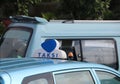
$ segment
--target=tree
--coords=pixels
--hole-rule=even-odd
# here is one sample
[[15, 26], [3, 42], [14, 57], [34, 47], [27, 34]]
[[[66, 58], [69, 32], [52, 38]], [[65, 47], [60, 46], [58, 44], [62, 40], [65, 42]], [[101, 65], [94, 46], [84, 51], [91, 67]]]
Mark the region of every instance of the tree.
[[[49, 19], [81, 19], [81, 20], [84, 19], [120, 19], [120, 1], [118, 0], [0, 0], [0, 17], [7, 17], [13, 15], [21, 15], [38, 16], [42, 16]], [[53, 3], [48, 5], [49, 2], [54, 2], [59, 6], [54, 5], [53, 7]], [[34, 8], [36, 8], [34, 7], [38, 7], [37, 10], [32, 9]], [[51, 9], [54, 9], [54, 11], [51, 11]], [[34, 13], [34, 10], [36, 12]], [[35, 14], [31, 14], [33, 13]]]
[[15, 15], [16, 13], [17, 8], [16, 7], [16, 0], [0, 0], [0, 18], [3, 17], [1, 18], [6, 17], [7, 17], [11, 15]]
[[61, 8], [58, 13], [61, 19], [63, 16], [63, 18], [72, 19], [102, 19], [106, 18], [104, 17], [106, 13], [108, 13], [111, 11], [109, 10], [110, 2], [112, 0], [63, 0], [59, 1], [61, 2]]
[[118, 20], [120, 20], [120, 0], [111, 0], [111, 5], [110, 9], [112, 12], [111, 18], [112, 17], [111, 19]]
[[28, 15], [29, 13], [29, 8], [30, 6], [34, 6], [40, 3], [42, 1], [40, 0], [17, 0], [18, 8], [18, 13], [16, 14], [21, 15]]

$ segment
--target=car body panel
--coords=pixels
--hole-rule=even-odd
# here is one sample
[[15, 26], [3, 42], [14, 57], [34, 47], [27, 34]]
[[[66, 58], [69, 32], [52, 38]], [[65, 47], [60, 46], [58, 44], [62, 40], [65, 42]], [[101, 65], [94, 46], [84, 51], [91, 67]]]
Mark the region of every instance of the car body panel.
[[[2, 79], [6, 82], [2, 84], [21, 84], [24, 78], [27, 77], [34, 75], [46, 73], [53, 73], [53, 75], [58, 73], [69, 72], [84, 70], [89, 70], [94, 74], [94, 73], [92, 69], [99, 69], [108, 71], [116, 74], [120, 77], [120, 73], [119, 73], [115, 70], [106, 66], [102, 65], [95, 64], [91, 63], [80, 62], [74, 61], [65, 60], [53, 59], [55, 60], [49, 59], [33, 58], [11, 58], [7, 59], [0, 59], [0, 77], [2, 77]], [[96, 84], [98, 84], [98, 81], [96, 79], [95, 74], [94, 76], [93, 74], [93, 78], [95, 79]]]

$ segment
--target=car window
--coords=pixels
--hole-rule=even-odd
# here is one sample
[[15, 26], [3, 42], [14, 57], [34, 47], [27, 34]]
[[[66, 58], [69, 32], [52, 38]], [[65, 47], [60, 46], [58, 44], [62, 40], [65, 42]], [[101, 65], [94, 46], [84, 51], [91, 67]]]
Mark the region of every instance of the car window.
[[89, 71], [82, 71], [78, 72], [70, 72], [58, 74], [55, 75], [55, 78], [56, 84], [94, 84], [94, 82], [91, 75]]
[[51, 73], [42, 73], [44, 74], [40, 74], [29, 76], [24, 78], [22, 84], [54, 84], [53, 78]]
[[30, 37], [32, 33], [32, 30], [27, 28], [20, 28], [22, 29], [18, 28], [9, 28], [11, 29], [7, 30], [3, 37], [1, 38], [0, 47], [0, 58], [13, 58], [20, 57], [24, 57], [26, 49], [28, 45]]
[[42, 78], [35, 80], [29, 82], [28, 84], [49, 84], [47, 80], [48, 79]]
[[82, 40], [81, 43], [82, 43], [83, 59], [85, 61], [91, 62], [95, 62], [107, 65], [111, 67], [116, 68], [117, 63], [117, 59], [115, 47], [115, 43], [114, 40]]
[[113, 74], [107, 72], [101, 71], [96, 71], [96, 72], [101, 83], [102, 84], [120, 84], [120, 77], [117, 76]]
[[[103, 64], [104, 64], [111, 67], [115, 69], [118, 69], [118, 62], [116, 43], [114, 39], [58, 39], [61, 45], [61, 50], [62, 48], [65, 52], [66, 50], [67, 56], [69, 52], [72, 52], [74, 56], [73, 57], [71, 60], [83, 61], [92, 62]], [[68, 57], [69, 59], [69, 56]]]

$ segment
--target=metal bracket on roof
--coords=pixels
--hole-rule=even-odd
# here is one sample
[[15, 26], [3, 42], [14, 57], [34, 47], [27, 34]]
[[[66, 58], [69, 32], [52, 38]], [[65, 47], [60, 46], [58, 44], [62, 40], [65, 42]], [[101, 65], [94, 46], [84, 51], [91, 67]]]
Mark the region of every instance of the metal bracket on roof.
[[39, 17], [31, 17], [22, 15], [18, 15], [16, 16], [12, 16], [8, 17], [10, 18], [12, 22], [17, 23], [37, 23], [46, 24], [48, 21], [46, 19]]

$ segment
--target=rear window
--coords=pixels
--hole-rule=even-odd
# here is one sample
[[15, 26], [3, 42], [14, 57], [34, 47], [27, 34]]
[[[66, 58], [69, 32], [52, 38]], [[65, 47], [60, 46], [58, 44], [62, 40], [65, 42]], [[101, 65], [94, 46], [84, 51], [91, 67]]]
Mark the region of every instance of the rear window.
[[[73, 60], [83, 61], [92, 62], [103, 64], [107, 65], [113, 68], [117, 69], [118, 68], [117, 64], [118, 65], [117, 55], [116, 44], [115, 40], [111, 39], [58, 39], [61, 45], [61, 49], [65, 50], [68, 56], [68, 59]], [[69, 58], [69, 52], [72, 52], [74, 56]]]
[[33, 31], [29, 28], [9, 28], [11, 29], [7, 30], [1, 39], [0, 46], [0, 57], [3, 58], [10, 58], [8, 57], [13, 58], [20, 57], [24, 57], [26, 49], [28, 45], [32, 32]]

